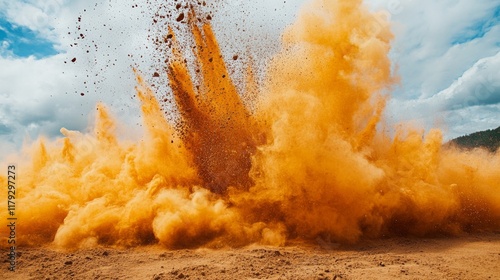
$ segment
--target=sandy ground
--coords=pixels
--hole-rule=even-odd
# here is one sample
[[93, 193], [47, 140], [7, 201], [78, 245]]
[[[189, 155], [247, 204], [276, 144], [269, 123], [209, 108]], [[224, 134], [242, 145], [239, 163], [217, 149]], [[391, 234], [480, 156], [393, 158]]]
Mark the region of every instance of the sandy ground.
[[170, 251], [158, 246], [152, 246], [126, 249], [108, 248], [97, 248], [70, 252], [46, 248], [19, 248], [18, 271], [10, 272], [6, 269], [7, 263], [2, 263], [4, 268], [0, 273], [9, 279], [206, 279], [500, 279], [500, 232], [452, 238], [434, 238], [428, 239], [406, 238], [394, 238], [366, 241], [350, 246], [336, 244], [320, 240], [315, 244], [292, 244], [286, 247], [249, 246], [244, 248], [215, 250], [209, 249], [180, 250]]

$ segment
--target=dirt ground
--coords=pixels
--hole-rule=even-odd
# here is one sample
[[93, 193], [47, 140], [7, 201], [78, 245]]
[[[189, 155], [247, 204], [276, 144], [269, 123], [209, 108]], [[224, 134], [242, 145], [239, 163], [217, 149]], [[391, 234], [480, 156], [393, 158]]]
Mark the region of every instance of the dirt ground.
[[500, 232], [449, 238], [393, 238], [364, 241], [355, 245], [340, 245], [318, 239], [315, 244], [291, 244], [285, 247], [271, 247], [256, 245], [234, 249], [201, 249], [169, 251], [159, 246], [151, 246], [125, 249], [109, 248], [97, 248], [68, 252], [45, 247], [39, 248], [19, 248], [18, 266], [16, 272], [9, 272], [7, 262], [3, 262], [3, 269], [0, 274], [11, 279], [208, 279], [500, 279]]

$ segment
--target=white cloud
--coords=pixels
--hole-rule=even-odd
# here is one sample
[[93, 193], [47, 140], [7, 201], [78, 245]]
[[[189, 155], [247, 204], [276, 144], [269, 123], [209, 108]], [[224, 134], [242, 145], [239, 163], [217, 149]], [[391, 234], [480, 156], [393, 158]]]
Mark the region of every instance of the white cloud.
[[[443, 118], [446, 122], [441, 127], [446, 131], [449, 139], [468, 134], [472, 132], [485, 130], [495, 128], [499, 126], [499, 121], [500, 103], [490, 105], [469, 107], [465, 107], [461, 109], [443, 112]], [[453, 126], [447, 125], [445, 124], [453, 124]], [[470, 130], [472, 126], [473, 130]]]
[[441, 119], [443, 120], [439, 125], [446, 129], [448, 138], [452, 138], [458, 136], [472, 132], [477, 130], [489, 128], [495, 128], [499, 126], [500, 105], [500, 50], [496, 55], [484, 58], [478, 61], [459, 78], [452, 83], [449, 87], [432, 96], [409, 100], [392, 100], [389, 106], [392, 112], [399, 116], [404, 116], [404, 120], [419, 120], [422, 125], [429, 127], [435, 125], [437, 120]]
[[18, 1], [0, 0], [0, 5], [2, 5], [2, 13], [8, 21], [16, 26], [20, 26], [35, 30], [42, 34], [45, 37], [53, 38], [54, 36], [50, 26], [53, 22], [56, 11], [47, 7], [59, 7], [60, 5], [57, 0], [37, 1], [32, 1], [28, 2]]
[[0, 56], [3, 57], [9, 57], [13, 56], [13, 52], [9, 49], [11, 44], [10, 43], [8, 40], [3, 40], [2, 42], [1, 40], [0, 51]]
[[[9, 47], [8, 42], [2, 44], [0, 51], [0, 97], [2, 101], [0, 105], [0, 155], [5, 154], [20, 146], [26, 137], [33, 138], [43, 135], [51, 137], [60, 136], [59, 130], [62, 126], [70, 129], [85, 130], [93, 114], [97, 102], [102, 101], [110, 106], [113, 113], [121, 120], [130, 124], [131, 134], [135, 134], [140, 115], [137, 100], [133, 99], [135, 82], [131, 66], [133, 62], [127, 55], [131, 53], [139, 56], [147, 43], [147, 23], [137, 16], [141, 11], [134, 11], [131, 7], [132, 0], [99, 6], [84, 0], [67, 2], [60, 6], [55, 5], [58, 1], [44, 1], [18, 2], [0, 0], [0, 14], [4, 14], [9, 21], [32, 30], [42, 38], [52, 40], [57, 46], [61, 53], [55, 56], [38, 59], [31, 57], [25, 58], [15, 57]], [[85, 33], [85, 40], [76, 39], [80, 33]], [[75, 63], [70, 62], [73, 57], [78, 58]], [[83, 19], [77, 24], [79, 16]], [[69, 47], [76, 42], [77, 46]], [[77, 30], [77, 26], [81, 26], [81, 30]], [[45, 16], [39, 16], [42, 11]]]
[[[417, 1], [413, 0], [368, 0], [374, 10], [384, 9], [391, 13], [395, 38], [391, 55], [401, 77], [401, 84], [395, 91], [389, 105], [388, 115], [393, 122], [414, 120], [427, 129], [437, 126], [444, 129], [446, 138], [450, 138], [487, 128], [497, 128], [500, 124], [498, 107], [491, 104], [498, 103], [498, 75], [500, 68], [498, 61], [500, 49], [500, 26], [496, 17], [500, 4], [498, 0], [475, 1], [471, 0], [444, 0], [440, 1], [428, 0]], [[464, 118], [467, 113], [472, 115]]]
[[466, 107], [486, 105], [500, 103], [500, 51], [494, 56], [481, 59], [469, 69], [456, 81], [448, 88], [435, 95], [432, 99], [444, 99], [445, 103], [446, 109], [450, 110], [461, 109]]
[[402, 80], [402, 88], [396, 93], [396, 97], [402, 99], [412, 99], [423, 95], [427, 97], [432, 95], [449, 86], [451, 82], [459, 77], [479, 59], [496, 54], [498, 50], [498, 43], [500, 36], [500, 31], [498, 27], [491, 30], [482, 38], [456, 45], [453, 44], [456, 40], [470, 33], [470, 29], [481, 21], [486, 20], [500, 3], [496, 0], [475, 1], [471, 0], [445, 0], [441, 1], [427, 0], [418, 1], [412, 0], [386, 0], [377, 2], [377, 8], [389, 9], [390, 5], [398, 7], [392, 15], [394, 30], [396, 37], [393, 53], [394, 62], [398, 64]]
[[[136, 134], [139, 128], [135, 126], [140, 117], [137, 101], [130, 98], [134, 92], [133, 85], [128, 88], [128, 92], [124, 92], [122, 99], [117, 102], [112, 100], [121, 98], [116, 94], [94, 93], [83, 96], [75, 92], [75, 88], [81, 88], [80, 79], [72, 79], [79, 71], [78, 67], [72, 68], [63, 63], [66, 58], [66, 54], [60, 54], [49, 58], [37, 59], [33, 57], [23, 58], [0, 58], [0, 80], [2, 85], [0, 89], [0, 97], [2, 101], [0, 105], [0, 138], [2, 145], [0, 156], [20, 147], [26, 139], [35, 139], [40, 135], [51, 137], [61, 137], [59, 130], [63, 127], [72, 130], [86, 131], [88, 124], [92, 123], [96, 105], [99, 100], [111, 105], [111, 110], [120, 120], [129, 124], [130, 131], [129, 136]], [[107, 85], [101, 88], [109, 88]]]
[[63, 75], [59, 64], [62, 64], [62, 56], [54, 56], [54, 57], [42, 60], [38, 60], [32, 57], [22, 59], [8, 58], [0, 58], [0, 63], [3, 67], [0, 70], [0, 79], [2, 83], [0, 90], [0, 95], [3, 101], [0, 107], [0, 118], [2, 122], [15, 132], [12, 136], [16, 137], [21, 135], [20, 139], [23, 139], [22, 135], [27, 134], [35, 137], [41, 132], [47, 134], [54, 135], [55, 128], [52, 126], [64, 123], [77, 128], [82, 128], [82, 122], [72, 114], [76, 114], [81, 110], [72, 110], [72, 113], [60, 114], [65, 111], [61, 108], [61, 104], [67, 104], [67, 106], [79, 106], [83, 107], [81, 100], [77, 100], [76, 95], [67, 93], [71, 91], [71, 82]]

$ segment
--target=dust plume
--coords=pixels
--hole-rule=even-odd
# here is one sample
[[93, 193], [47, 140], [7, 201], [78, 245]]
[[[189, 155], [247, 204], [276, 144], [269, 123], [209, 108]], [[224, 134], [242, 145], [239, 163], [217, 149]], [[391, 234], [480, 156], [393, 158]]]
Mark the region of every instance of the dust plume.
[[[165, 40], [158, 41], [169, 46], [168, 70], [161, 76], [169, 82], [181, 120], [174, 123], [168, 121], [152, 89], [137, 70], [137, 90], [146, 131], [139, 142], [123, 141], [116, 131], [117, 124], [103, 104], [98, 104], [92, 133], [83, 133], [61, 129], [64, 137], [55, 141], [40, 139], [24, 148], [23, 154], [9, 160], [18, 164], [18, 221], [19, 244], [51, 244], [67, 248], [76, 248], [101, 245], [134, 246], [159, 243], [168, 248], [241, 246], [252, 243], [283, 245], [293, 239], [312, 240], [323, 238], [338, 242], [355, 242], [361, 238], [375, 238], [396, 234], [424, 236], [500, 229], [500, 155], [481, 150], [465, 151], [442, 145], [442, 133], [436, 129], [426, 133], [400, 125], [395, 136], [385, 134], [383, 113], [392, 85], [398, 81], [391, 73], [390, 50], [392, 35], [385, 15], [371, 13], [360, 0], [312, 0], [303, 7], [295, 23], [284, 30], [282, 50], [270, 61], [264, 85], [258, 87], [249, 62], [244, 93], [240, 93], [229, 73], [209, 21], [200, 20], [192, 6], [186, 13], [186, 27], [195, 45], [191, 50], [197, 71], [192, 69], [172, 27], [165, 30]], [[6, 220], [6, 212], [0, 212], [0, 218]], [[5, 186], [6, 178], [0, 177], [0, 182]]]

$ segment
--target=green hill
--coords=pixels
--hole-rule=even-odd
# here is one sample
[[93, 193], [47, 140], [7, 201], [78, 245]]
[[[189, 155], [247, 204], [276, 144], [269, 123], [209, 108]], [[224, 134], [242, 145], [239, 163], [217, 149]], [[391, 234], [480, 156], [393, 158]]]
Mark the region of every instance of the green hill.
[[500, 127], [492, 130], [488, 130], [477, 132], [464, 136], [459, 137], [452, 140], [450, 142], [460, 147], [468, 149], [473, 148], [479, 147], [483, 147], [493, 152], [495, 152], [500, 146]]

